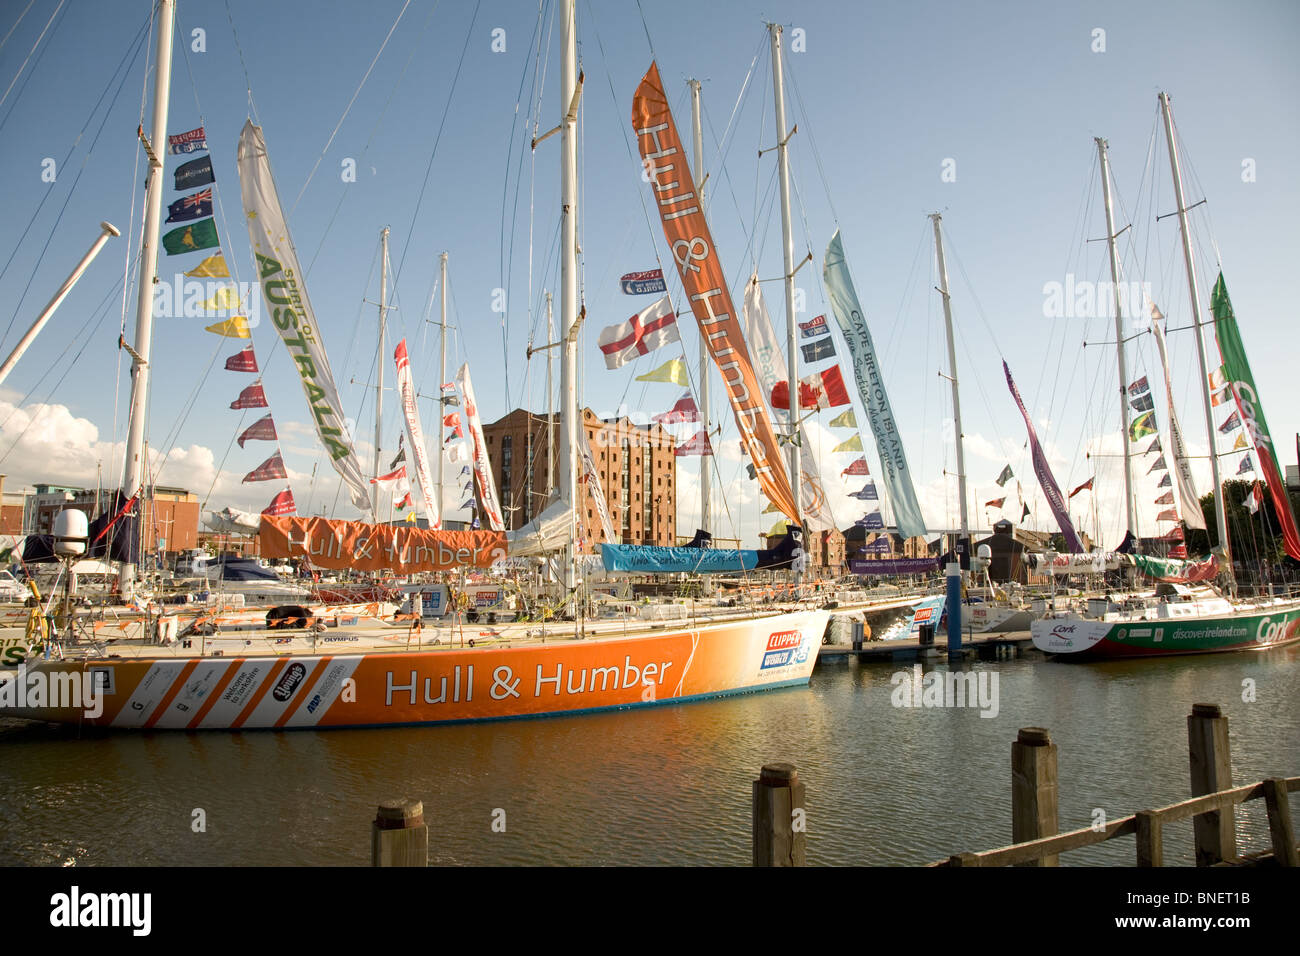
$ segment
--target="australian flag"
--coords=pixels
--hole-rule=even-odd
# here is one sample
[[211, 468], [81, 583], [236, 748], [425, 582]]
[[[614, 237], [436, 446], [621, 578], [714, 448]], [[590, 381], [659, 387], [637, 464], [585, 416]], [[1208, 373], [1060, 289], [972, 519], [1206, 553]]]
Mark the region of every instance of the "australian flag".
[[169, 223], [176, 222], [184, 222], [213, 215], [213, 192], [211, 187], [203, 190], [180, 199], [170, 204], [168, 208], [169, 215], [165, 221]]

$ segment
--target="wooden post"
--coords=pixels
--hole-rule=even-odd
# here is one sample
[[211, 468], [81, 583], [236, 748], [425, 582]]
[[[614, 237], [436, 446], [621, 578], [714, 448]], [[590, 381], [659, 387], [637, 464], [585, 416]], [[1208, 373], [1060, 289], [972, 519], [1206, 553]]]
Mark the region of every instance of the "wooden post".
[[1288, 867], [1300, 867], [1300, 852], [1297, 848], [1296, 839], [1289, 806], [1287, 785], [1284, 779], [1272, 778], [1263, 781], [1264, 795], [1267, 808], [1270, 833], [1274, 851], [1274, 858], [1278, 865]]
[[[1219, 705], [1194, 703], [1191, 715], [1187, 718], [1191, 783], [1191, 795], [1195, 797], [1232, 789], [1228, 719], [1222, 715]], [[1209, 866], [1237, 856], [1234, 827], [1234, 809], [1230, 807], [1193, 817], [1196, 866]]]
[[[1013, 843], [1023, 843], [1058, 834], [1057, 746], [1051, 742], [1049, 730], [1041, 728], [1021, 728], [1012, 748], [1012, 813]], [[1021, 866], [1054, 867], [1059, 865], [1059, 855], [1047, 855], [1036, 860], [1020, 864]]]
[[759, 779], [752, 784], [753, 804], [753, 865], [757, 867], [789, 867], [805, 865], [804, 786], [799, 780], [795, 766], [785, 763], [775, 763], [762, 766]]
[[372, 824], [372, 867], [428, 867], [428, 829], [423, 819], [422, 802], [417, 800], [392, 800], [381, 803], [378, 808], [376, 817]]
[[1163, 867], [1163, 858], [1162, 824], [1159, 816], [1154, 811], [1140, 811], [1135, 814], [1136, 820], [1137, 867]]

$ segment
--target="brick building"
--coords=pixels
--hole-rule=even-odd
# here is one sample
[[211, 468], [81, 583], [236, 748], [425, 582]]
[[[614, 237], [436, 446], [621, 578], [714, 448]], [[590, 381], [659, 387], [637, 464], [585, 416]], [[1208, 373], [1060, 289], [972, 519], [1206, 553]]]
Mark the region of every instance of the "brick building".
[[[151, 498], [145, 500], [141, 514], [145, 552], [150, 553], [156, 550], [171, 554], [195, 548], [198, 541], [199, 503], [195, 495], [184, 489], [159, 486], [152, 489]], [[37, 484], [33, 495], [28, 497], [24, 528], [28, 533], [47, 534], [52, 532], [55, 515], [67, 508], [82, 510], [90, 521], [113, 506], [114, 491], [101, 491]]]
[[[675, 544], [676, 492], [675, 437], [661, 426], [640, 427], [625, 417], [603, 421], [589, 409], [584, 409], [581, 427], [585, 429], [616, 537], [621, 543], [665, 545]], [[507, 530], [520, 527], [536, 516], [550, 498], [546, 477], [550, 432], [554, 432], [558, 448], [558, 416], [553, 416], [554, 428], [548, 430], [546, 417], [518, 408], [497, 421], [484, 426], [483, 431]], [[589, 488], [579, 485], [580, 512], [588, 541], [595, 543], [605, 540]], [[557, 460], [554, 473], [558, 482], [559, 465]]]

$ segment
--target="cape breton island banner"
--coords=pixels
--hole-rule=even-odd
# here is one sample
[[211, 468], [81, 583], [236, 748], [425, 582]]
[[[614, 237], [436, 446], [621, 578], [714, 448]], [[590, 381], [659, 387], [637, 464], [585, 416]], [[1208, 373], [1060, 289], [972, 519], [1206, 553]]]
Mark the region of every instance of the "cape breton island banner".
[[320, 440], [329, 454], [332, 466], [350, 488], [352, 504], [368, 519], [375, 521], [367, 484], [355, 455], [341, 403], [305, 286], [301, 283], [301, 271], [273, 182], [262, 130], [248, 120], [241, 133], [237, 151], [242, 203], [258, 268], [261, 289], [278, 332], [298, 370]]

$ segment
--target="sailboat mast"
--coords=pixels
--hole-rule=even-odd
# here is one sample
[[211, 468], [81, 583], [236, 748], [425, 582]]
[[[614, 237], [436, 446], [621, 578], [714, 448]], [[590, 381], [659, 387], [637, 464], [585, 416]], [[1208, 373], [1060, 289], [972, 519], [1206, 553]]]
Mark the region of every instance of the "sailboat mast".
[[1108, 143], [1104, 138], [1095, 137], [1099, 155], [1107, 234], [1107, 244], [1114, 297], [1116, 342], [1118, 361], [1120, 402], [1122, 427], [1126, 521], [1127, 533], [1137, 539], [1132, 482], [1131, 453], [1129, 434], [1130, 428], [1130, 410], [1127, 391], [1128, 378], [1125, 348], [1119, 263], [1116, 241], [1110, 183], [1110, 169], [1108, 157]]
[[[554, 358], [551, 350], [547, 350], [546, 388], [546, 433], [547, 465], [545, 494], [544, 501], [549, 502], [555, 487], [555, 462], [556, 456], [554, 418], [554, 395], [553, 374]], [[548, 291], [545, 293], [547, 318], [547, 343], [554, 342], [553, 301], [552, 293]]]
[[[379, 309], [376, 394], [375, 415], [374, 472], [376, 478], [381, 475], [382, 409], [383, 373], [385, 354], [385, 330], [388, 251], [387, 245], [389, 230], [386, 226], [381, 232], [381, 283]], [[376, 520], [379, 520], [380, 483], [376, 482], [372, 495], [372, 504]]]
[[[705, 449], [701, 452], [700, 467], [701, 497], [701, 509], [700, 528], [712, 532], [711, 507], [711, 485], [709, 439], [711, 428], [709, 406], [709, 372], [710, 356], [705, 338], [701, 334], [699, 349], [699, 407], [702, 430], [705, 437]], [[692, 78], [689, 82], [691, 92], [693, 144], [693, 166], [695, 174], [695, 190], [702, 207], [704, 198], [703, 151], [700, 99], [700, 82]]]
[[[798, 524], [802, 524], [800, 445], [797, 438], [799, 417], [801, 408], [798, 372], [798, 357], [794, 300], [794, 259], [789, 190], [789, 177], [783, 77], [780, 37], [782, 29], [778, 23], [768, 24], [772, 52], [775, 114], [782, 223], [782, 242], [787, 331], [789, 398], [789, 473]], [[802, 574], [796, 574], [796, 583], [801, 579]]]
[[[128, 499], [141, 490], [146, 467], [144, 445], [152, 337], [153, 298], [156, 275], [163, 186], [163, 163], [160, 155], [165, 149], [171, 78], [171, 60], [175, 10], [175, 0], [159, 0], [155, 72], [154, 111], [151, 129], [145, 205], [146, 211], [140, 259], [134, 352], [139, 357], [133, 360], [131, 398], [122, 495]], [[129, 594], [135, 576], [135, 565], [124, 564], [119, 571], [119, 588], [123, 595]]]
[[[561, 364], [561, 419], [562, 425], [559, 481], [562, 497], [577, 522], [580, 510], [577, 492], [577, 438], [578, 418], [576, 394], [576, 324], [578, 315], [577, 274], [577, 232], [576, 95], [578, 91], [574, 0], [562, 0], [562, 55], [560, 92], [561, 106], [561, 198], [560, 263], [560, 323], [563, 345]], [[575, 543], [572, 536], [566, 545], [563, 576], [566, 608], [572, 603], [575, 584]]]
[[[440, 287], [441, 291], [440, 312], [441, 339], [440, 344], [439, 399], [438, 405], [440, 422], [436, 427], [436, 433], [441, 437], [443, 426], [440, 420], [446, 415], [446, 397], [442, 390], [442, 383], [446, 381], [447, 279], [448, 252], [443, 252], [440, 256]], [[439, 517], [445, 512], [444, 493], [444, 456], [440, 439], [438, 450], [437, 487], [437, 502]]]
[[1162, 92], [1158, 96], [1162, 112], [1171, 164], [1176, 202], [1192, 307], [1193, 319], [1197, 342], [1197, 352], [1214, 492], [1217, 529], [1220, 545], [1227, 559], [1227, 573], [1235, 586], [1232, 569], [1231, 550], [1228, 536], [1223, 486], [1221, 480], [1213, 415], [1209, 387], [1200, 299], [1180, 167], [1174, 133], [1171, 109], [1167, 94]]
[[967, 476], [964, 464], [964, 449], [954, 337], [948, 280], [940, 227], [941, 214], [937, 212], [930, 215], [933, 225], [941, 294], [944, 312], [954, 419], [957, 475], [958, 479], [961, 547], [969, 554], [970, 534], [966, 480]]

